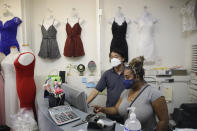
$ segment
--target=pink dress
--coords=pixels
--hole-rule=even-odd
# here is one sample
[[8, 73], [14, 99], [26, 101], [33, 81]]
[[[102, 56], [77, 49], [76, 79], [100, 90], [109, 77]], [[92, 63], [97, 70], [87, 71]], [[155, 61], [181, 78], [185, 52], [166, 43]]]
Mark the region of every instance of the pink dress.
[[3, 78], [1, 74], [1, 71], [0, 74], [0, 125], [5, 125], [5, 102], [4, 87], [4, 82]]

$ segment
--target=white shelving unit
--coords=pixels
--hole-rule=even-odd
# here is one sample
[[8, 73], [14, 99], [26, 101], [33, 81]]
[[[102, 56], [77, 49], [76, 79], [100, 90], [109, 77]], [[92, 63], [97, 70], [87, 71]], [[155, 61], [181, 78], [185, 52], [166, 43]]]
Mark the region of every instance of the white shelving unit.
[[191, 102], [192, 102], [196, 103], [197, 101], [197, 74], [196, 76], [197, 72], [197, 45], [193, 44], [192, 47], [192, 61], [191, 66], [192, 64], [191, 73], [192, 71], [191, 76], [191, 80], [189, 86], [189, 94]]

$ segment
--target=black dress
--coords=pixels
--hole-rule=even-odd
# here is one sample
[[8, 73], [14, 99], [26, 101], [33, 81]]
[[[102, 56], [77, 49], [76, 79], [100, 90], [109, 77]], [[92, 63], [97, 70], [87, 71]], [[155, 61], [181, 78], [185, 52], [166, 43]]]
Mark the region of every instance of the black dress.
[[116, 50], [120, 50], [119, 51], [123, 57], [124, 57], [126, 62], [128, 62], [128, 47], [126, 39], [127, 25], [127, 23], [124, 19], [124, 23], [123, 21], [122, 25], [118, 25], [115, 21], [115, 19], [112, 25], [112, 31], [113, 37], [111, 42], [110, 51]]

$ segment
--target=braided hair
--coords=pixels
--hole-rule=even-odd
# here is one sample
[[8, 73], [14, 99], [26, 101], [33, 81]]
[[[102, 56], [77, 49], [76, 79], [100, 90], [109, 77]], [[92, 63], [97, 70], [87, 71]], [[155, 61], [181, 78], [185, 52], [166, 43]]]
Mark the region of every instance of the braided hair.
[[145, 72], [143, 67], [144, 61], [145, 60], [143, 56], [138, 56], [140, 57], [137, 57], [131, 60], [133, 61], [129, 62], [129, 66], [127, 68], [131, 70], [131, 71], [134, 75], [135, 78], [139, 78], [139, 80], [144, 80], [144, 78]]

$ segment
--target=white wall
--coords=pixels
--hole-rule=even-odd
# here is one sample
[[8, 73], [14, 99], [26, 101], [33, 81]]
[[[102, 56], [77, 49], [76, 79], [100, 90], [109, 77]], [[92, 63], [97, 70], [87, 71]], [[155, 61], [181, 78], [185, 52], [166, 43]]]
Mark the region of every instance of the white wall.
[[[180, 11], [181, 8], [185, 2], [185, 0], [142, 0], [102, 0], [103, 13], [102, 30], [102, 34], [101, 38], [102, 40], [101, 44], [102, 50], [101, 54], [107, 58], [108, 58], [109, 50], [111, 42], [112, 36], [111, 29], [111, 25], [107, 23], [109, 19], [115, 16], [115, 12], [118, 6], [121, 6], [124, 13], [126, 17], [130, 18], [132, 21], [138, 19], [143, 14], [144, 6], [148, 6], [148, 11], [156, 18], [160, 21], [155, 25], [155, 35], [156, 49], [158, 53], [158, 56], [162, 59], [161, 64], [163, 66], [181, 65], [189, 69], [188, 60], [188, 55], [190, 53], [187, 41], [187, 35], [184, 33], [182, 33], [182, 27]], [[128, 36], [127, 40], [129, 48], [129, 61], [135, 56], [136, 48], [136, 44], [138, 44], [138, 33], [136, 25], [133, 23], [128, 26]], [[109, 59], [103, 59], [102, 64], [102, 70], [106, 70], [106, 69], [110, 68]], [[170, 6], [172, 6], [175, 8], [170, 9]]]
[[[82, 2], [77, 1], [79, 0], [60, 0], [56, 1], [46, 0], [39, 1], [41, 0], [32, 0], [31, 3], [32, 12], [31, 16], [31, 20], [32, 26], [31, 24], [32, 38], [32, 45], [37, 59], [36, 62], [36, 75], [47, 75], [52, 71], [65, 70], [67, 65], [71, 63], [72, 64], [84, 64], [86, 67], [90, 60], [93, 60], [97, 62], [97, 53], [96, 32], [96, 1], [94, 0], [85, 0]], [[62, 24], [57, 28], [57, 41], [59, 46], [61, 57], [61, 58], [53, 60], [45, 59], [38, 57], [38, 53], [40, 49], [40, 46], [42, 38], [41, 30], [39, 24], [43, 22], [42, 21], [44, 17], [47, 13], [47, 8], [53, 9], [53, 13], [54, 17]], [[85, 52], [85, 56], [84, 57], [74, 58], [69, 58], [64, 56], [63, 53], [66, 37], [67, 39], [65, 28], [65, 23], [68, 16], [69, 18], [72, 8], [76, 8], [79, 12], [79, 16], [83, 19], [85, 20], [85, 22], [82, 26], [82, 32], [81, 39], [82, 39]], [[74, 72], [77, 73], [79, 72]]]

